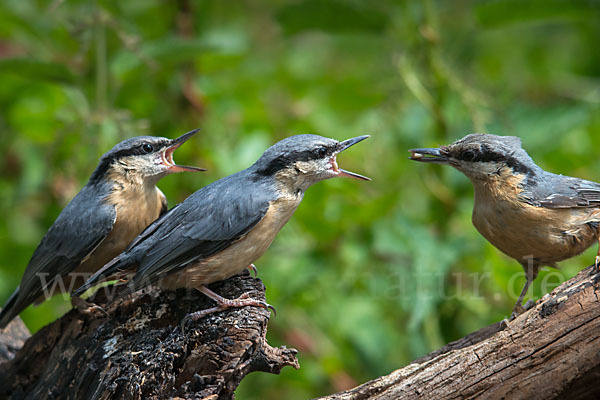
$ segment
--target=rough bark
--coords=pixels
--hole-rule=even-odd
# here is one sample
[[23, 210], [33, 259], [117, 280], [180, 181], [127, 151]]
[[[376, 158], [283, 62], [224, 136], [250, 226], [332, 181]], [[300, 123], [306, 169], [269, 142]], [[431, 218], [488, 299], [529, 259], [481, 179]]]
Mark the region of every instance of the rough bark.
[[381, 377], [352, 389], [321, 398], [338, 400], [381, 399], [556, 399], [600, 399], [600, 304], [598, 297], [600, 286], [600, 276], [592, 265], [538, 301], [534, 307], [509, 323], [499, 322], [452, 343], [386, 376]]
[[0, 364], [6, 361], [13, 359], [18, 351], [22, 348], [25, 342], [30, 336], [29, 331], [23, 322], [18, 316], [4, 329], [0, 329]]
[[[299, 368], [295, 349], [273, 348], [265, 340], [269, 311], [255, 307], [248, 307], [216, 313], [195, 322], [189, 322], [182, 332], [181, 321], [187, 313], [213, 306], [210, 300], [200, 293], [172, 292], [138, 294], [106, 309], [106, 313], [97, 311], [84, 313], [73, 310], [57, 321], [45, 327], [29, 339], [13, 359], [0, 364], [0, 398], [22, 399], [26, 398], [45, 399], [53, 398], [102, 399], [122, 398], [135, 399], [158, 398], [232, 398], [234, 391], [244, 376], [254, 371], [277, 373], [285, 366]], [[210, 286], [214, 291], [232, 299], [248, 291], [253, 298], [264, 300], [264, 287], [260, 280], [246, 276], [239, 276]]]
[[[0, 364], [0, 397], [21, 398], [150, 398], [154, 397], [229, 398], [243, 377], [252, 371], [279, 372], [286, 364], [298, 368], [295, 350], [271, 347], [264, 341], [269, 314], [264, 310], [252, 307], [218, 313], [188, 325], [184, 334], [180, 326], [181, 318], [189, 312], [211, 306], [210, 301], [200, 295], [178, 292], [141, 295], [107, 309], [110, 318], [100, 313], [84, 314], [73, 311], [33, 336], [14, 359]], [[322, 399], [414, 399], [418, 398], [459, 399], [465, 398], [588, 399], [600, 398], [600, 303], [598, 299], [600, 276], [594, 267], [590, 267], [542, 298], [533, 308], [509, 323], [499, 322], [449, 344], [401, 369], [347, 391], [327, 396]], [[210, 288], [229, 297], [236, 297], [248, 290], [254, 298], [264, 299], [264, 289], [260, 281], [244, 275], [216, 284]]]

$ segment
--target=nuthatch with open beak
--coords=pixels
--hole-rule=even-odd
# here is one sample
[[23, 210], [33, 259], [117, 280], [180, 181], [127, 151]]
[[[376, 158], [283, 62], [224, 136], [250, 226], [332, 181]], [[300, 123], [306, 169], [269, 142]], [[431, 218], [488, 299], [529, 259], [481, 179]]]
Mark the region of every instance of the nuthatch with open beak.
[[69, 292], [80, 285], [92, 274], [124, 250], [131, 241], [162, 213], [167, 211], [167, 199], [155, 185], [163, 177], [171, 173], [187, 171], [204, 171], [200, 168], [176, 165], [173, 160], [173, 152], [198, 130], [194, 130], [176, 139], [147, 136], [135, 137], [119, 143], [103, 156], [88, 182], [63, 210], [37, 247], [26, 269], [20, 285], [11, 296], [0, 313], [0, 328], [4, 327], [17, 315], [32, 303], [39, 303], [55, 294], [58, 289]]
[[120, 278], [124, 281], [128, 279], [127, 286], [118, 296], [134, 292], [148, 285], [157, 285], [165, 289], [188, 288], [197, 289], [215, 301], [218, 306], [188, 315], [195, 320], [210, 313], [232, 307], [240, 307], [248, 305], [269, 308], [268, 304], [252, 299], [245, 295], [233, 300], [224, 298], [208, 289], [206, 285], [235, 275], [247, 268], [266, 251], [279, 231], [294, 213], [309, 186], [325, 179], [344, 176], [365, 180], [370, 179], [339, 168], [336, 159], [337, 154], [369, 136], [361, 136], [341, 142], [315, 135], [298, 135], [284, 139], [272, 146], [249, 168], [219, 180], [197, 191], [157, 220], [135, 239], [129, 248], [92, 276], [85, 285], [75, 291], [73, 295], [79, 295], [102, 280]]
[[[522, 147], [518, 137], [483, 134], [470, 134], [452, 144], [438, 148], [412, 149], [410, 158], [416, 161], [451, 165], [466, 175], [474, 184], [474, 204], [472, 221], [477, 230], [490, 242], [501, 251], [520, 262], [525, 270], [526, 282], [513, 309], [513, 317], [523, 312], [522, 300], [542, 265], [556, 267], [556, 263], [580, 254], [598, 240], [600, 219], [600, 184], [572, 177], [553, 174], [540, 169]], [[595, 264], [600, 260], [600, 251]]]

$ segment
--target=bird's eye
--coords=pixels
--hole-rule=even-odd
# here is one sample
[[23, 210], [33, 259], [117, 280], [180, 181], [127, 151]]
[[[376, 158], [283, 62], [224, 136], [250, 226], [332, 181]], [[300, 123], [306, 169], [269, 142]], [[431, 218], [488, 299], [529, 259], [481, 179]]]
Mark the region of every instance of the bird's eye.
[[146, 143], [142, 145], [142, 151], [147, 154], [148, 154], [154, 151], [154, 149], [152, 145], [148, 143]]
[[462, 159], [465, 161], [473, 161], [475, 157], [475, 155], [474, 151], [468, 150], [467, 150], [462, 153]]
[[322, 158], [323, 157], [325, 157], [327, 153], [327, 149], [324, 147], [320, 147], [317, 151], [318, 156]]

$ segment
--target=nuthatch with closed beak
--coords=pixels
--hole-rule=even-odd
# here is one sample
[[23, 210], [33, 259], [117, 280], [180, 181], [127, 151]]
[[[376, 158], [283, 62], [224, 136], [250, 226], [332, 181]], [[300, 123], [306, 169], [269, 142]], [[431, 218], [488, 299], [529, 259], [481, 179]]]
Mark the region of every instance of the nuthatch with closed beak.
[[20, 285], [11, 296], [0, 313], [0, 329], [4, 327], [17, 315], [32, 303], [39, 303], [55, 294], [58, 285], [60, 290], [69, 292], [81, 285], [84, 280], [124, 250], [131, 241], [162, 213], [167, 211], [167, 201], [165, 196], [155, 185], [163, 177], [171, 173], [187, 171], [201, 171], [205, 169], [176, 165], [173, 160], [173, 152], [198, 130], [193, 130], [174, 140], [161, 137], [144, 136], [128, 139], [116, 145], [100, 159], [99, 163], [88, 182], [63, 210], [37, 247], [26, 269]]
[[[477, 230], [490, 242], [501, 251], [521, 263], [525, 271], [526, 282], [513, 309], [513, 317], [525, 311], [522, 302], [529, 286], [536, 277], [540, 268], [544, 266], [556, 267], [556, 263], [580, 254], [598, 240], [600, 219], [600, 184], [572, 177], [558, 175], [542, 170], [521, 147], [521, 141], [518, 137], [483, 134], [471, 134], [450, 145], [437, 148], [413, 149], [411, 159], [416, 161], [451, 165], [467, 176], [474, 184], [474, 204], [472, 221]], [[599, 250], [596, 265], [600, 258]]]
[[286, 223], [299, 205], [308, 187], [321, 180], [344, 176], [365, 180], [369, 178], [340, 169], [336, 160], [337, 154], [369, 136], [361, 136], [341, 142], [315, 135], [298, 135], [284, 139], [272, 146], [249, 168], [219, 180], [197, 191], [157, 220], [135, 239], [129, 248], [92, 276], [85, 285], [75, 291], [73, 295], [79, 295], [105, 278], [128, 280], [127, 287], [119, 296], [134, 292], [148, 285], [157, 285], [165, 289], [192, 288], [199, 290], [217, 303], [216, 307], [190, 314], [189, 317], [195, 320], [210, 313], [231, 307], [254, 306], [272, 308], [267, 304], [243, 295], [233, 300], [224, 298], [205, 287], [210, 283], [225, 279], [239, 273], [248, 267], [266, 251], [279, 231]]

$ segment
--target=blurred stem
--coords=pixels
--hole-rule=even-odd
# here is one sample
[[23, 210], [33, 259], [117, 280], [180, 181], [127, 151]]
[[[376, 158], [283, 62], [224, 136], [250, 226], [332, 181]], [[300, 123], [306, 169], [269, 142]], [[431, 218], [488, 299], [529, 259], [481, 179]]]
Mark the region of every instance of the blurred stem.
[[[430, 64], [430, 68], [435, 79], [436, 87], [436, 109], [441, 109], [446, 92], [450, 89], [456, 91], [459, 95], [463, 104], [468, 110], [474, 125], [474, 130], [478, 132], [484, 131], [487, 118], [484, 111], [480, 111], [480, 107], [486, 105], [486, 100], [478, 93], [461, 79], [445, 62], [439, 45], [440, 41], [438, 32], [440, 31], [437, 14], [431, 0], [423, 0], [424, 4], [425, 16], [426, 23], [421, 29], [421, 33], [428, 43], [428, 60]], [[439, 138], [446, 138], [448, 129], [445, 118], [441, 114], [436, 116], [436, 133]]]
[[437, 313], [429, 313], [426, 317], [423, 322], [423, 328], [428, 348], [431, 350], [441, 348], [446, 342], [441, 333], [440, 320]]
[[[430, 109], [434, 118], [434, 138], [438, 144], [446, 144], [448, 140], [448, 124], [443, 112], [448, 90], [448, 78], [442, 62], [439, 29], [435, 4], [430, 0], [422, 0], [424, 19], [418, 30], [424, 40], [423, 49], [426, 56], [426, 67], [432, 87], [429, 91], [431, 98]], [[455, 197], [445, 184], [442, 170], [438, 165], [428, 170], [424, 179], [434, 191], [440, 207], [435, 207], [435, 212], [439, 215], [436, 219], [438, 229], [442, 232], [446, 232], [448, 219], [444, 217], [453, 212], [456, 206]]]
[[399, 71], [404, 82], [407, 87], [411, 92], [429, 111], [433, 115], [435, 123], [435, 128], [434, 135], [437, 140], [445, 143], [447, 134], [447, 125], [442, 111], [443, 97], [441, 94], [443, 84], [440, 79], [438, 74], [433, 71], [432, 63], [429, 57], [428, 65], [431, 75], [435, 77], [436, 83], [434, 90], [428, 90], [419, 77], [415, 68], [410, 63], [407, 56], [401, 56], [398, 65]]
[[434, 100], [433, 107], [435, 119], [435, 137], [446, 142], [447, 138], [448, 128], [447, 123], [442, 111], [447, 89], [447, 81], [443, 70], [439, 68], [440, 51], [438, 46], [439, 40], [437, 17], [434, 7], [431, 0], [423, 0], [425, 21], [424, 25], [421, 26], [420, 31], [425, 40], [425, 46], [427, 57], [428, 66], [434, 81]]
[[431, 112], [435, 114], [435, 101], [432, 95], [419, 78], [414, 68], [410, 64], [407, 56], [401, 56], [398, 65], [401, 76], [405, 84], [412, 94]]
[[[182, 93], [185, 98], [200, 116], [204, 115], [205, 107], [204, 100], [202, 95], [194, 84], [195, 73], [194, 64], [189, 61], [182, 66], [181, 71], [183, 83], [182, 86]], [[186, 39], [190, 39], [195, 36], [192, 3], [188, 0], [178, 0], [178, 6], [179, 10], [177, 15], [176, 22], [178, 34]]]
[[[398, 59], [397, 64], [399, 73], [407, 88], [430, 113], [434, 122], [433, 135], [435, 145], [448, 144], [448, 126], [443, 111], [448, 85], [448, 80], [441, 65], [440, 42], [437, 27], [437, 18], [433, 2], [427, 0], [423, 0], [420, 5], [424, 17], [415, 27], [420, 35], [415, 41], [412, 51], [401, 55]], [[445, 184], [442, 170], [437, 165], [426, 170], [424, 180], [435, 196], [437, 204], [433, 203], [432, 212], [435, 216], [436, 226], [441, 233], [446, 232], [447, 228], [448, 214], [453, 212], [455, 208], [455, 197]], [[423, 63], [417, 64], [414, 60], [423, 59]]]
[[100, 10], [96, 3], [96, 7], [97, 16], [94, 33], [95, 37], [96, 57], [96, 105], [99, 112], [103, 114], [107, 108], [107, 71], [106, 48], [106, 31], [104, 23], [104, 19]]

